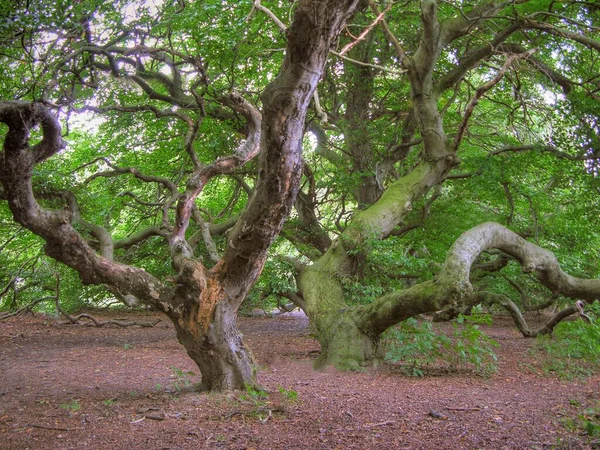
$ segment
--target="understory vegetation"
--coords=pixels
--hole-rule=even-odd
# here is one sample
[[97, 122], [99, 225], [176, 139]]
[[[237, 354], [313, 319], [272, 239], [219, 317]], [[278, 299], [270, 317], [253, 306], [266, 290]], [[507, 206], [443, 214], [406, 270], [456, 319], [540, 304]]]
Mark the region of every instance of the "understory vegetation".
[[600, 370], [600, 308], [595, 304], [590, 310], [591, 323], [580, 321], [563, 321], [554, 330], [553, 335], [539, 336], [533, 350], [534, 356], [541, 358], [541, 367], [546, 373], [553, 374], [565, 379], [584, 378], [597, 374]]
[[498, 346], [497, 342], [487, 336], [480, 328], [481, 324], [491, 324], [492, 319], [489, 315], [479, 314], [474, 314], [469, 316], [459, 316], [452, 321], [451, 333], [435, 332], [430, 321], [418, 321], [414, 318], [408, 319], [397, 326], [387, 331], [384, 337], [385, 360], [394, 363], [399, 363], [403, 373], [413, 376], [420, 376], [447, 371], [452, 372], [464, 370], [473, 370], [477, 375], [488, 376], [496, 372], [497, 366], [497, 358], [493, 349]]

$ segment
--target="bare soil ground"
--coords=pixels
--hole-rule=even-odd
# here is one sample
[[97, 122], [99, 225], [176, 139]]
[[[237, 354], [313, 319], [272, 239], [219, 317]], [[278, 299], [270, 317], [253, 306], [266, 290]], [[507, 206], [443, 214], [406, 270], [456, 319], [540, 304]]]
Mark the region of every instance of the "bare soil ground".
[[[215, 394], [195, 393], [190, 386], [199, 381], [198, 371], [176, 339], [173, 327], [165, 319], [154, 328], [99, 328], [66, 325], [61, 321], [40, 316], [0, 321], [0, 449], [340, 449], [573, 449], [600, 448], [600, 443], [584, 434], [576, 418], [586, 408], [600, 405], [600, 377], [569, 382], [545, 375], [530, 365], [532, 341], [521, 338], [508, 318], [495, 319], [493, 327], [481, 327], [502, 346], [498, 349], [499, 372], [487, 380], [468, 372], [420, 378], [406, 377], [388, 365], [362, 373], [314, 372], [312, 362], [320, 347], [310, 335], [306, 318], [294, 314], [270, 318], [240, 319], [240, 326], [260, 365], [259, 381], [267, 393], [262, 397], [255, 392]], [[159, 316], [141, 314], [136, 319], [149, 320]]]

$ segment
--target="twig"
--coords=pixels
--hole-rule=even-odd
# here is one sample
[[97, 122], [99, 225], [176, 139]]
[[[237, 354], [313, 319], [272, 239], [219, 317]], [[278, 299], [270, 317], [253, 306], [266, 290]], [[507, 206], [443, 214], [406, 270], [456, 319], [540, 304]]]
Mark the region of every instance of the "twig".
[[520, 54], [513, 54], [509, 56], [503, 66], [498, 71], [495, 77], [477, 89], [474, 95], [467, 105], [458, 131], [454, 139], [453, 147], [453, 151], [456, 152], [461, 142], [469, 121], [474, 109], [482, 96], [499, 82], [504, 76], [504, 75], [514, 62], [520, 59], [530, 57], [538, 49], [532, 49]]
[[49, 430], [64, 431], [73, 431], [84, 430], [84, 428], [79, 428], [81, 427], [74, 428], [56, 427], [37, 424], [30, 424], [26, 426], [37, 428]]
[[479, 411], [482, 409], [478, 407], [446, 407], [445, 409], [449, 411]]
[[374, 424], [368, 424], [363, 427], [365, 428], [372, 428], [389, 425], [393, 424], [397, 421], [390, 420], [388, 421], [386, 421]]
[[391, 7], [389, 4], [388, 7], [376, 17], [375, 21], [370, 24], [355, 40], [349, 43], [345, 46], [343, 48], [339, 53], [340, 56], [345, 54], [361, 41], [365, 39], [365, 38], [374, 27], [384, 18], [385, 14]]
[[390, 69], [380, 65], [368, 63], [351, 58], [348, 57], [332, 50], [331, 49], [330, 53], [342, 59], [353, 63], [359, 65], [367, 67], [371, 67], [385, 72], [394, 74], [398, 75], [402, 75], [406, 73], [406, 70], [398, 70]]
[[272, 410], [270, 409], [269, 408], [267, 416], [263, 419], [259, 417], [259, 421], [263, 424], [264, 424], [269, 420], [272, 418]]
[[[383, 18], [378, 22], [380, 22], [384, 32], [388, 39], [392, 44], [395, 50], [401, 64], [403, 64], [406, 59], [406, 55], [403, 49], [398, 40], [392, 32], [388, 25], [387, 21]], [[378, 17], [383, 14], [384, 15], [387, 10], [382, 13], [379, 10], [374, 0], [367, 0], [370, 7], [373, 13]]]
[[278, 27], [281, 31], [285, 33], [287, 30], [287, 28], [285, 24], [269, 9], [261, 4], [261, 0], [255, 0], [253, 6], [253, 8], [257, 9], [265, 13]]

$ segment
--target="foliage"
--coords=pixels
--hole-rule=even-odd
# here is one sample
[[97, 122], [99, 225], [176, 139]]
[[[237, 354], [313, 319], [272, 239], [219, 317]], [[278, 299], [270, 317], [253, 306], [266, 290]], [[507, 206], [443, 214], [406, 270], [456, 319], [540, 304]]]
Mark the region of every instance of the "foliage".
[[294, 403], [298, 401], [298, 392], [295, 390], [291, 389], [287, 389], [281, 386], [278, 387], [278, 392], [284, 396], [284, 398], [288, 400], [289, 402]]
[[591, 438], [596, 438], [600, 437], [600, 403], [596, 402], [583, 408], [579, 402], [575, 401], [571, 401], [571, 406], [578, 408], [579, 410], [574, 417], [570, 414], [566, 413], [567, 416], [563, 422], [568, 429], [572, 432], [582, 432], [586, 434]]
[[593, 320], [592, 325], [582, 320], [564, 321], [557, 325], [552, 334], [538, 337], [534, 349], [534, 354], [542, 357], [542, 369], [547, 373], [551, 373], [563, 378], [570, 379], [576, 377], [588, 377], [600, 371], [600, 306], [596, 303], [587, 308]]
[[[321, 268], [340, 297], [331, 314], [354, 307], [362, 307], [435, 276], [452, 244], [462, 232], [484, 221], [497, 221], [556, 254], [564, 271], [586, 279], [600, 276], [597, 258], [600, 240], [597, 222], [600, 212], [600, 112], [598, 94], [600, 10], [590, 2], [537, 0], [522, 2], [387, 2], [383, 15], [366, 6], [355, 14], [337, 41], [306, 115], [301, 184], [290, 188], [288, 199], [298, 197], [279, 237], [269, 236], [269, 257], [246, 258], [262, 275], [246, 299], [242, 310], [271, 309], [292, 294], [310, 304], [296, 281], [300, 265]], [[175, 258], [182, 240], [202, 275], [219, 272], [221, 255], [234, 250], [229, 231], [250, 230], [267, 237], [270, 228], [238, 220], [268, 176], [259, 179], [257, 157], [232, 170], [216, 169], [198, 178], [202, 170], [223, 162], [249, 140], [249, 124], [230, 101], [232, 92], [254, 106], [264, 104], [269, 84], [281, 72], [291, 19], [302, 4], [276, 0], [260, 6], [251, 1], [153, 2], [142, 0], [58, 2], [46, 6], [39, 2], [9, 2], [0, 7], [6, 20], [0, 23], [0, 99], [42, 102], [57, 114], [68, 148], [34, 167], [31, 181], [36, 199], [43, 207], [72, 212], [73, 226], [89, 246], [100, 253], [99, 226], [110, 236], [114, 252], [109, 255], [125, 270], [141, 269], [156, 278], [169, 296], [187, 289], [183, 267]], [[13, 310], [51, 294], [52, 280], [61, 279], [60, 302], [67, 311], [121, 300], [122, 293], [99, 286], [83, 286], [75, 272], [46, 258], [42, 240], [14, 224], [0, 188], [0, 274], [0, 310]], [[419, 370], [416, 361], [444, 361], [451, 368], [468, 365], [483, 373], [493, 369], [493, 345], [469, 318], [458, 319], [450, 337], [434, 335], [429, 325], [407, 322], [395, 331], [398, 344], [390, 355]], [[513, 263], [499, 273], [483, 273], [472, 280], [476, 288], [515, 297], [515, 289], [507, 277], [522, 287], [531, 304], [542, 303], [551, 295]], [[328, 316], [319, 289], [315, 289], [312, 321]], [[66, 190], [75, 197], [78, 208], [64, 200]], [[498, 255], [483, 254], [477, 262], [489, 262]], [[484, 92], [480, 90], [498, 75], [497, 83]], [[160, 308], [159, 304], [151, 294], [144, 301]], [[51, 312], [51, 302], [38, 305]], [[194, 199], [184, 205], [183, 193]], [[174, 229], [184, 230], [172, 240]]]
[[248, 385], [245, 392], [239, 397], [239, 401], [249, 403], [256, 407], [262, 407], [266, 405], [266, 401], [268, 398], [268, 392], [264, 390], [259, 386], [255, 385]]
[[76, 412], [80, 410], [81, 408], [81, 404], [79, 399], [74, 399], [70, 402], [61, 404], [60, 408], [64, 409], [70, 412]]
[[496, 371], [496, 356], [493, 349], [499, 345], [479, 328], [479, 324], [491, 324], [491, 318], [486, 315], [460, 316], [452, 323], [452, 332], [450, 336], [433, 331], [432, 322], [426, 321], [420, 322], [413, 318], [408, 319], [397, 326], [387, 331], [383, 341], [383, 347], [385, 351], [385, 359], [393, 363], [400, 363], [405, 373], [414, 376], [423, 376], [435, 365], [441, 365], [448, 370], [455, 371], [461, 369], [471, 368], [480, 375], [487, 376]]
[[[240, 314], [249, 314], [254, 310], [261, 310], [267, 313], [278, 307], [283, 303], [289, 302], [282, 294], [296, 291], [296, 286], [293, 278], [290, 265], [283, 261], [275, 258], [268, 260], [258, 281], [245, 300], [240, 310]], [[277, 244], [273, 250], [274, 254], [287, 252], [291, 253], [289, 244], [285, 243]], [[281, 250], [281, 246], [286, 247], [286, 250]]]
[[[102, 157], [116, 167], [136, 167], [140, 172], [180, 182], [189, 167], [182, 146], [186, 131], [184, 124], [173, 117], [155, 117], [143, 107], [169, 108], [169, 103], [147, 98], [132, 81], [126, 82], [90, 65], [89, 55], [82, 51], [88, 43], [78, 40], [90, 19], [100, 46], [121, 34], [133, 33], [122, 45], [157, 42], [157, 47], [172, 52], [192, 86], [201, 75], [190, 69], [187, 55], [201, 58], [208, 83], [198, 91], [208, 108], [200, 123], [194, 150], [204, 164], [229, 153], [238, 143], [239, 122], [213, 113], [222, 92], [238, 90], [253, 102], [279, 69], [285, 37], [266, 15], [252, 8], [252, 2], [203, 2], [180, 9], [169, 1], [158, 7], [138, 0], [122, 1], [110, 6], [103, 2], [59, 3], [43, 10], [36, 4], [6, 6], [6, 20], [0, 34], [5, 50], [0, 60], [7, 73], [0, 86], [1, 98], [29, 100], [39, 99], [45, 86], [52, 86], [47, 95], [68, 112], [63, 118], [69, 149], [36, 168], [33, 181], [39, 188], [70, 189], [76, 194], [87, 222], [103, 224], [117, 240], [160, 222], [160, 205], [165, 199], [164, 189], [129, 175], [89, 178], [108, 169]], [[567, 271], [596, 277], [595, 250], [600, 246], [600, 234], [589, 227], [600, 210], [594, 161], [572, 161], [544, 152], [542, 144], [549, 143], [572, 157], [598, 146], [598, 102], [585, 93], [590, 81], [584, 75], [597, 72], [595, 58], [583, 55], [580, 41], [564, 47], [554, 34], [536, 36], [537, 58], [548, 67], [559, 65], [562, 71], [585, 80], [566, 95], [547, 72], [522, 63], [480, 100], [460, 150], [460, 171], [472, 176], [447, 180], [422, 225], [412, 231], [409, 239], [365, 240], [365, 245], [349, 252], [367, 252], [369, 269], [344, 283], [350, 303], [367, 303], [385, 291], [406, 286], [389, 276], [397, 271], [420, 280], [431, 276], [429, 261], [441, 261], [454, 239], [464, 230], [485, 220], [496, 220], [528, 234], [558, 253]], [[332, 57], [319, 92], [329, 122], [322, 124], [327, 142], [316, 145], [314, 132], [305, 141], [305, 161], [310, 172], [304, 175], [303, 193], [314, 192], [314, 211], [321, 227], [332, 237], [338, 237], [361, 206], [355, 192], [393, 152], [403, 135], [402, 120], [411, 106], [410, 89], [406, 77]], [[251, 193], [242, 188], [242, 182], [252, 189], [256, 181], [254, 161], [233, 177], [217, 177], [207, 185], [197, 205], [208, 222], [220, 224], [243, 210]], [[295, 286], [287, 281], [293, 270], [276, 262], [278, 255], [301, 256], [314, 251], [308, 240], [284, 233], [287, 244], [278, 239], [259, 285], [249, 297], [251, 308], [275, 305], [277, 290]], [[444, 92], [439, 103], [447, 105], [443, 126], [454, 131], [462, 119], [464, 105], [502, 60], [502, 55], [493, 55], [466, 73], [463, 82]], [[174, 275], [164, 242], [156, 236], [135, 246], [115, 252], [117, 260], [143, 268], [161, 278]], [[480, 27], [477, 33], [457, 40], [444, 49], [436, 68], [441, 76], [453, 69], [464, 53], [489, 39], [510, 20], [506, 18], [493, 25]], [[349, 56], [395, 70], [395, 58], [381, 30], [375, 27], [369, 38], [355, 45]], [[418, 4], [408, 4], [389, 9], [386, 16], [408, 49], [419, 44], [420, 29]], [[73, 273], [61, 272], [65, 285], [62, 302], [67, 311], [113, 298], [100, 288], [82, 287]], [[555, 26], [554, 16], [596, 19], [597, 11], [572, 3], [529, 2], [515, 7], [511, 14], [540, 16], [536, 10], [557, 9], [546, 19]], [[14, 247], [0, 253], [2, 282], [41, 247], [40, 239], [22, 231]], [[166, 62], [149, 54], [136, 56], [147, 64], [149, 86], [164, 95], [166, 88], [153, 73], [173, 76]], [[380, 180], [383, 186], [410, 172], [420, 158], [418, 145], [394, 165], [393, 175]], [[420, 198], [400, 226], [421, 222], [426, 198]], [[272, 2], [268, 8], [287, 23], [294, 9], [283, 2]], [[371, 25], [373, 18], [367, 10], [357, 15], [350, 28], [359, 30]], [[464, 14], [455, 3], [440, 4], [439, 19]], [[500, 148], [534, 143], [533, 151], [492, 153]], [[512, 36], [511, 45], [526, 45], [531, 40], [525, 30]], [[4, 204], [0, 212], [3, 227], [13, 227]], [[21, 297], [21, 305], [42, 294], [32, 289]], [[223, 235], [213, 236], [219, 251], [227, 245]], [[17, 305], [4, 296], [0, 307], [14, 309]], [[486, 280], [490, 287], [502, 289], [500, 278]], [[206, 248], [199, 244], [195, 250], [206, 260]], [[107, 111], [91, 112], [89, 106], [102, 105]], [[316, 111], [310, 110], [309, 123], [316, 123]], [[122, 107], [142, 108], [141, 112], [122, 111]], [[65, 54], [76, 52], [63, 68]], [[364, 110], [351, 110], [350, 105], [364, 104]], [[23, 45], [32, 61], [23, 60]], [[339, 45], [347, 45], [349, 37], [343, 35]], [[576, 28], [584, 26], [576, 20], [569, 23]], [[292, 214], [290, 226], [299, 219]], [[275, 293], [262, 296], [271, 287]], [[198, 112], [189, 110], [192, 120]]]
[[[175, 391], [180, 392], [181, 390], [190, 388], [193, 384], [192, 378], [196, 375], [193, 371], [186, 371], [180, 368], [173, 366], [169, 367], [172, 371], [176, 381], [173, 381], [172, 386]], [[160, 390], [157, 385], [157, 391]]]

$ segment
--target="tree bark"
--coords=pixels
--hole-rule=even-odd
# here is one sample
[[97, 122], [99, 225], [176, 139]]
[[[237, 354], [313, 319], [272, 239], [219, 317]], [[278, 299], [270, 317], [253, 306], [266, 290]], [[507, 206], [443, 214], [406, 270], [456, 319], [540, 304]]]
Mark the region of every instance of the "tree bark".
[[[301, 273], [297, 282], [305, 303], [304, 308], [315, 330], [323, 348], [322, 361], [329, 362], [342, 368], [359, 367], [375, 356], [378, 336], [393, 324], [420, 313], [436, 311], [447, 305], [458, 304], [474, 292], [469, 279], [473, 259], [487, 248], [500, 248], [507, 253], [516, 255], [515, 244], [504, 245], [499, 237], [510, 234], [488, 224], [466, 233], [457, 242], [447, 261], [444, 269], [434, 280], [419, 284], [400, 292], [389, 293], [369, 305], [350, 307], [345, 303], [342, 282], [345, 277], [355, 276], [368, 254], [370, 242], [388, 237], [411, 209], [414, 202], [420, 199], [435, 185], [442, 183], [451, 169], [459, 163], [457, 152], [460, 139], [452, 145], [446, 134], [438, 105], [441, 93], [463, 76], [468, 67], [473, 67], [476, 61], [471, 61], [449, 79], [435, 81], [434, 74], [444, 47], [467, 33], [503, 7], [503, 3], [483, 1], [459, 16], [444, 20], [439, 20], [437, 3], [433, 0], [420, 0], [422, 32], [417, 50], [408, 55], [384, 19], [380, 23], [387, 38], [392, 45], [409, 81], [412, 107], [410, 119], [421, 144], [420, 161], [409, 174], [391, 184], [376, 202], [366, 209], [355, 214], [344, 232], [320, 259]], [[560, 291], [593, 296], [594, 287], [589, 286], [568, 290], [570, 279], [563, 276], [556, 277], [556, 269], [548, 272], [539, 272], [541, 281]], [[500, 43], [515, 31], [511, 28], [496, 39]], [[375, 2], [369, 0], [369, 4], [376, 16], [380, 14]], [[537, 250], [528, 247], [527, 253], [538, 254]], [[467, 114], [461, 129], [466, 128]], [[493, 83], [483, 86], [488, 90]], [[494, 235], [491, 241], [486, 233]], [[500, 71], [497, 79], [505, 73]], [[351, 339], [356, 345], [348, 344]]]
[[201, 390], [214, 391], [221, 391], [243, 389], [247, 386], [256, 383], [255, 376], [255, 363], [251, 351], [245, 345], [236, 324], [237, 316], [237, 311], [225, 302], [219, 302], [216, 306], [210, 325], [205, 329], [198, 330], [193, 311], [186, 312], [176, 319], [170, 316], [175, 326], [179, 342], [184, 346], [188, 355], [198, 366], [202, 375]]

